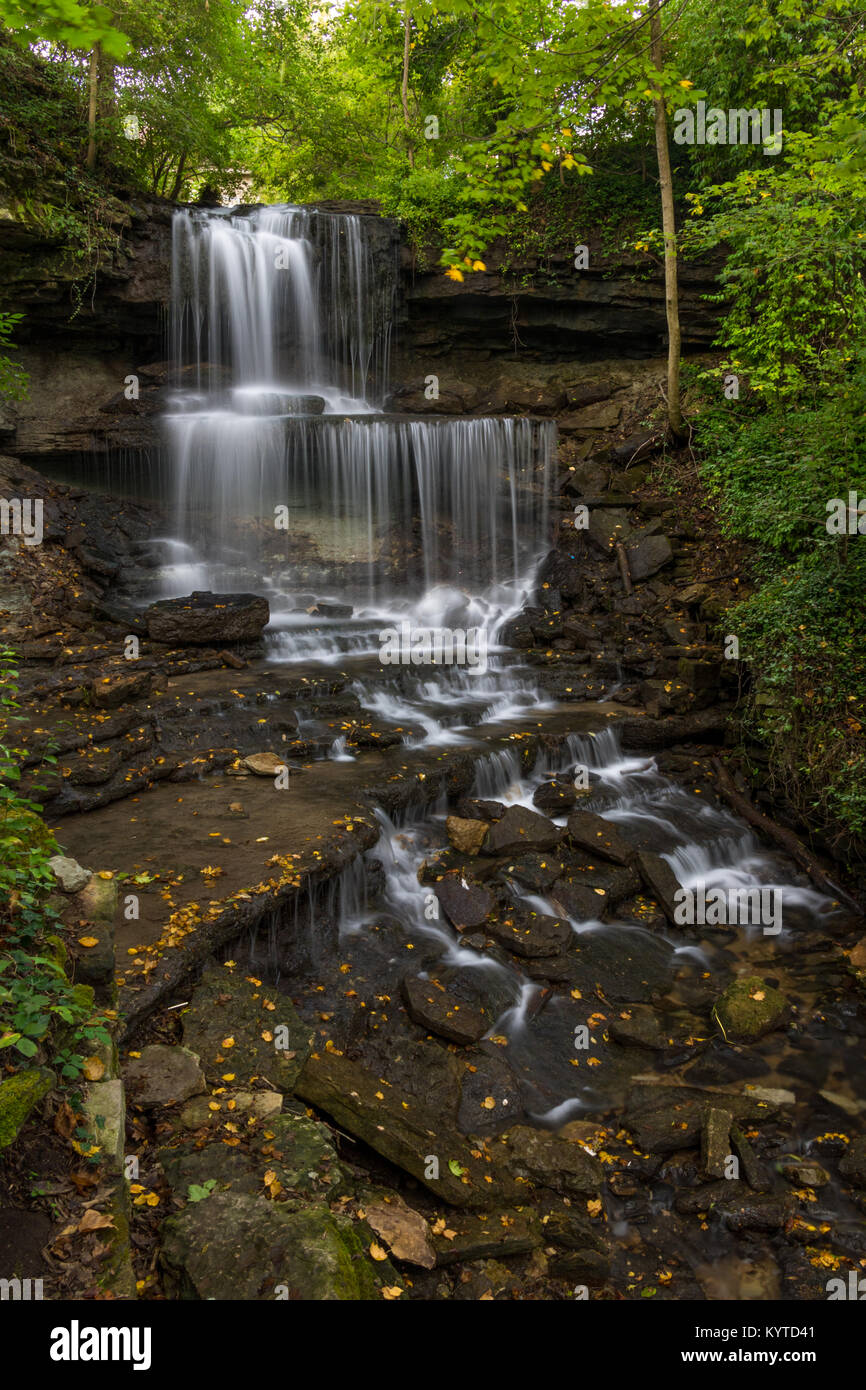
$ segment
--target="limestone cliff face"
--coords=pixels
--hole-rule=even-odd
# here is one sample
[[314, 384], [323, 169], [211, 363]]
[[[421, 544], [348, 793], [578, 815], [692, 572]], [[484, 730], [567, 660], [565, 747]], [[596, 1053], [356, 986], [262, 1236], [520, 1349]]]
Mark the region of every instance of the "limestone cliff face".
[[[335, 212], [355, 212], [370, 220], [376, 257], [400, 261], [400, 292], [394, 328], [391, 410], [409, 413], [555, 415], [563, 431], [590, 443], [599, 430], [615, 427], [636, 387], [659, 373], [666, 338], [662, 267], [626, 257], [614, 261], [591, 246], [589, 269], [576, 272], [569, 256], [509, 260], [505, 246], [491, 248], [488, 271], [474, 273], [458, 284], [436, 269], [418, 270], [395, 221], [377, 216], [375, 203], [330, 202], [317, 205]], [[0, 406], [0, 444], [33, 466], [61, 472], [120, 451], [141, 458], [159, 447], [159, 420], [168, 373], [167, 325], [171, 288], [171, 204], [161, 199], [132, 203], [116, 227], [117, 245], [113, 258], [84, 283], [75, 264], [64, 260], [59, 247], [0, 213], [0, 307], [25, 314], [16, 336], [20, 360], [31, 377], [28, 400]], [[714, 267], [680, 267], [684, 352], [706, 351], [716, 332], [716, 312], [704, 298], [715, 286]], [[137, 378], [137, 397], [129, 400], [123, 389], [130, 375]]]

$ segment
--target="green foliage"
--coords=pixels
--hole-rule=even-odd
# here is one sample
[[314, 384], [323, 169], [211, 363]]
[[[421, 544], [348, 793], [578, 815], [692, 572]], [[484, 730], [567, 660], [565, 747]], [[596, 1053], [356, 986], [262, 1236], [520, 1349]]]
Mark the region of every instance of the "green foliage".
[[[8, 741], [15, 723], [19, 719], [14, 655], [8, 648], [0, 648], [0, 1049], [6, 1058], [46, 1061], [58, 1069], [63, 1079], [72, 1081], [81, 1075], [85, 1052], [110, 1039], [105, 1028], [93, 1015], [92, 993], [70, 984], [52, 936], [60, 922], [48, 900], [55, 883], [48, 861], [59, 849], [38, 815], [39, 806], [19, 792], [21, 751]], [[51, 766], [56, 760], [49, 755], [43, 761]]]
[[844, 374], [863, 331], [866, 308], [863, 279], [866, 268], [866, 162], [860, 154], [866, 102], [859, 96], [825, 112], [826, 127], [821, 133], [789, 133], [783, 156], [689, 197], [697, 220], [708, 205], [713, 213], [703, 224], [696, 221], [687, 239], [690, 246], [703, 249], [724, 244], [728, 252], [719, 299], [730, 301], [720, 340], [729, 351], [721, 367], [747, 375], [751, 389], [787, 399]]
[[188, 1188], [188, 1201], [195, 1203], [204, 1200], [209, 1196], [217, 1184], [217, 1179], [210, 1179], [201, 1184], [190, 1184]]
[[696, 423], [702, 480], [716, 497], [727, 533], [756, 543], [759, 585], [754, 594], [729, 612], [726, 630], [740, 637], [740, 655], [751, 667], [753, 684], [744, 704], [745, 731], [768, 747], [772, 775], [808, 821], [866, 837], [866, 755], [862, 749], [866, 709], [866, 535], [838, 536], [827, 533], [828, 503], [836, 497], [846, 502], [866, 475], [866, 354], [860, 354], [834, 393], [819, 393], [801, 407], [771, 408], [734, 404], [706, 409]]
[[0, 312], [0, 396], [20, 400], [27, 394], [28, 375], [22, 368], [7, 356], [3, 350], [11, 346], [11, 339], [13, 331], [22, 318], [22, 314]]
[[112, 11], [104, 5], [91, 5], [73, 0], [0, 0], [0, 24], [14, 34], [17, 41], [26, 44], [47, 40], [65, 45], [69, 49], [90, 49], [99, 43], [106, 54], [122, 58], [128, 47], [126, 37], [112, 25]]

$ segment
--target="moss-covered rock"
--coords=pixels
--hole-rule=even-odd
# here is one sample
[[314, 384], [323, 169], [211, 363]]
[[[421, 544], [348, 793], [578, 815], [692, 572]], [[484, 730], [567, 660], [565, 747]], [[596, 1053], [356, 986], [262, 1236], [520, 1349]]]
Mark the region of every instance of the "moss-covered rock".
[[0, 1083], [0, 1150], [5, 1149], [13, 1142], [33, 1109], [54, 1087], [56, 1079], [53, 1072], [45, 1068], [29, 1068], [19, 1072]]
[[755, 1041], [781, 1025], [790, 1011], [784, 995], [757, 976], [743, 976], [732, 982], [715, 1003], [714, 1014], [727, 1042], [746, 1043]]
[[256, 984], [239, 971], [235, 973], [224, 967], [213, 967], [206, 970], [194, 992], [190, 1008], [183, 1015], [183, 1043], [197, 1054], [208, 1082], [218, 1086], [226, 1070], [234, 1073], [238, 1086], [246, 1086], [253, 1076], [264, 1077], [283, 1092], [292, 1092], [298, 1074], [310, 1052], [313, 1031], [299, 1016], [286, 996]]
[[374, 1265], [367, 1254], [361, 1237], [348, 1219], [335, 1218], [325, 1206], [315, 1205], [293, 1213], [262, 1197], [227, 1190], [187, 1206], [183, 1212], [166, 1222], [160, 1258], [168, 1297], [196, 1300], [273, 1300], [283, 1298], [308, 1301], [367, 1301], [381, 1298], [381, 1286], [400, 1282], [388, 1260]]

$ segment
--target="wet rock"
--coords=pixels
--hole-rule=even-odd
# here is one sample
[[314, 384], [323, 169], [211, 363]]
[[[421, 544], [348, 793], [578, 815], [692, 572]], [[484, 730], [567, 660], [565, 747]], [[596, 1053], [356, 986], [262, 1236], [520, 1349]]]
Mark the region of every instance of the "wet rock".
[[747, 1048], [729, 1046], [720, 1038], [715, 1038], [705, 1053], [688, 1066], [683, 1078], [691, 1085], [719, 1086], [767, 1073], [770, 1069], [767, 1062]]
[[733, 1117], [730, 1111], [714, 1106], [708, 1106], [703, 1119], [701, 1141], [701, 1160], [704, 1171], [713, 1178], [727, 1178], [730, 1154], [730, 1134]]
[[461, 853], [472, 856], [477, 855], [480, 851], [488, 831], [488, 820], [471, 820], [451, 815], [446, 818], [446, 832], [452, 846]]
[[603, 1175], [601, 1162], [575, 1142], [549, 1132], [519, 1126], [508, 1134], [504, 1147], [506, 1167], [514, 1177], [528, 1179], [532, 1184], [549, 1188], [564, 1195], [575, 1196], [594, 1195], [600, 1188]]
[[686, 1193], [678, 1193], [674, 1204], [677, 1211], [685, 1214], [714, 1213], [723, 1217], [727, 1227], [734, 1231], [750, 1230], [768, 1232], [782, 1230], [796, 1210], [796, 1200], [792, 1194], [754, 1193], [738, 1180], [723, 1180]]
[[639, 688], [641, 702], [653, 716], [670, 713], [685, 715], [694, 708], [694, 694], [684, 683], [671, 679], [648, 679], [641, 682]]
[[110, 709], [145, 697], [150, 694], [152, 686], [152, 675], [150, 671], [144, 670], [127, 674], [106, 676], [94, 679], [89, 686], [91, 702], [98, 707]]
[[654, 1153], [670, 1153], [697, 1143], [700, 1138], [704, 1116], [708, 1107], [721, 1104], [740, 1122], [758, 1121], [772, 1116], [774, 1111], [766, 1102], [756, 1101], [747, 1096], [721, 1095], [688, 1087], [647, 1084], [634, 1086], [629, 1095], [622, 1123], [634, 1136], [642, 1150]]
[[609, 1279], [611, 1262], [610, 1256], [593, 1249], [570, 1250], [555, 1256], [550, 1261], [550, 1274], [554, 1277], [590, 1287], [602, 1285]]
[[563, 872], [565, 865], [553, 854], [544, 855], [535, 853], [520, 856], [507, 866], [507, 877], [536, 893], [546, 892]]
[[460, 817], [474, 821], [484, 821], [488, 823], [499, 819], [505, 814], [506, 806], [502, 803], [490, 800], [467, 798], [460, 798], [457, 809]]
[[91, 871], [84, 868], [74, 859], [59, 855], [55, 855], [48, 861], [48, 865], [53, 873], [61, 891], [71, 894], [77, 893], [86, 886], [91, 876]]
[[624, 1019], [621, 1014], [612, 1018], [609, 1025], [609, 1034], [612, 1040], [626, 1046], [639, 1047], [654, 1051], [663, 1051], [667, 1044], [667, 1036], [663, 1028], [661, 1019], [657, 1012], [649, 1007], [634, 1005], [628, 1010], [623, 1012], [627, 1015]]
[[286, 771], [286, 760], [271, 752], [262, 752], [253, 754], [243, 759], [241, 767], [257, 776], [272, 778]]
[[734, 1124], [731, 1128], [731, 1139], [733, 1147], [742, 1164], [746, 1180], [751, 1188], [756, 1191], [761, 1191], [768, 1185], [766, 1181], [760, 1164], [754, 1149], [738, 1125]]
[[808, 1159], [804, 1160], [792, 1156], [783, 1158], [777, 1162], [778, 1170], [787, 1181], [795, 1187], [819, 1189], [826, 1186], [831, 1181], [830, 1174], [819, 1164]]
[[333, 1216], [326, 1206], [313, 1206], [293, 1212], [263, 1198], [229, 1190], [188, 1205], [185, 1210], [165, 1223], [160, 1261], [169, 1298], [212, 1300], [272, 1300], [277, 1297], [310, 1301], [366, 1301], [381, 1298], [380, 1283], [394, 1283], [394, 1270], [384, 1263], [375, 1269], [352, 1223]]
[[570, 976], [587, 995], [598, 985], [609, 1000], [626, 1003], [644, 1003], [667, 991], [671, 977], [671, 948], [664, 942], [643, 932], [622, 927], [609, 926], [603, 930], [584, 932], [575, 938], [573, 951], [569, 953], [571, 968]]
[[143, 1048], [140, 1057], [131, 1059], [123, 1066], [124, 1078], [130, 1100], [136, 1105], [146, 1108], [177, 1104], [205, 1091], [205, 1079], [197, 1055], [186, 1047], [153, 1044]]
[[149, 639], [174, 646], [195, 645], [223, 645], [227, 642], [258, 642], [271, 617], [267, 599], [251, 594], [216, 594], [206, 591], [195, 591], [190, 596], [159, 601], [145, 611]]
[[543, 1223], [545, 1242], [559, 1249], [579, 1251], [589, 1249], [605, 1252], [607, 1248], [602, 1229], [594, 1225], [587, 1216], [572, 1208], [564, 1207], [549, 1214], [548, 1219]]
[[514, 855], [528, 849], [544, 851], [551, 850], [559, 841], [561, 834], [559, 827], [545, 817], [522, 807], [510, 807], [502, 818], [489, 827], [483, 847], [485, 855]]
[[514, 908], [515, 910], [491, 921], [487, 927], [488, 933], [518, 956], [534, 958], [560, 955], [571, 943], [574, 934], [569, 923], [559, 918], [525, 909]]
[[482, 1010], [460, 1000], [446, 990], [436, 978], [422, 979], [416, 976], [406, 976], [401, 983], [401, 989], [409, 1016], [418, 1024], [448, 1041], [461, 1045], [474, 1043], [484, 1036], [490, 1025], [488, 1018]]
[[541, 783], [536, 789], [533, 795], [533, 803], [541, 811], [548, 812], [553, 815], [561, 814], [569, 810], [575, 803], [577, 799], [577, 792], [572, 780], [560, 779], [553, 780]]
[[789, 1014], [786, 998], [776, 989], [757, 976], [742, 976], [732, 982], [716, 1002], [713, 1013], [726, 1039], [733, 1042], [749, 1043], [758, 1039], [780, 1026]]
[[611, 822], [589, 811], [577, 810], [569, 815], [567, 823], [567, 834], [575, 846], [619, 865], [627, 865], [634, 857], [635, 851]]
[[640, 539], [633, 539], [627, 550], [627, 555], [630, 573], [634, 582], [641, 582], [655, 574], [673, 559], [673, 550], [667, 537], [660, 535], [650, 535]]
[[[289, 1092], [311, 1048], [312, 1030], [299, 1017], [288, 998], [223, 967], [210, 967], [205, 971], [182, 1021], [184, 1042], [196, 1052], [208, 1081], [213, 1085], [223, 1084], [222, 1077], [227, 1073], [233, 1074], [238, 1085], [244, 1086], [253, 1075], [263, 1077], [283, 1091]], [[269, 1003], [277, 1005], [274, 1009], [266, 1008]]]
[[472, 1071], [467, 1068], [464, 1074], [457, 1120], [459, 1130], [464, 1134], [481, 1136], [497, 1133], [524, 1118], [523, 1104], [519, 1086], [512, 1070], [504, 1058], [498, 1055], [480, 1055]]
[[511, 1209], [501, 1213], [496, 1211], [480, 1214], [461, 1212], [447, 1216], [449, 1236], [442, 1234], [434, 1236], [437, 1265], [441, 1266], [487, 1259], [504, 1259], [530, 1253], [545, 1242], [546, 1234], [536, 1214], [529, 1210], [522, 1211]]
[[351, 618], [354, 611], [352, 605], [330, 602], [319, 601], [306, 609], [307, 615], [335, 619], [346, 619]]
[[493, 1184], [484, 1182], [485, 1176], [491, 1176], [490, 1165], [474, 1157], [469, 1144], [456, 1128], [456, 1113], [441, 1104], [423, 1102], [380, 1079], [380, 1073], [333, 1051], [309, 1057], [295, 1085], [296, 1094], [332, 1117], [339, 1126], [426, 1185], [440, 1199], [459, 1207], [489, 1207], [514, 1197], [518, 1187], [499, 1171]]
[[839, 1163], [839, 1171], [846, 1180], [857, 1188], [866, 1188], [866, 1137], [858, 1136], [853, 1139]]
[[631, 866], [620, 866], [597, 859], [591, 865], [581, 865], [569, 864], [568, 873], [564, 876], [570, 884], [588, 886], [600, 901], [609, 906], [615, 906], [640, 891], [641, 881], [636, 869]]
[[467, 879], [459, 873], [447, 873], [444, 877], [433, 885], [437, 899], [450, 923], [459, 931], [477, 927], [483, 924], [495, 905], [492, 895], [480, 885]]
[[576, 884], [572, 881], [560, 879], [554, 884], [551, 896], [552, 904], [568, 916], [581, 923], [601, 919], [608, 903], [608, 893], [602, 888], [594, 888], [587, 885]]
[[639, 851], [637, 861], [641, 876], [649, 892], [658, 903], [671, 923], [676, 924], [677, 895], [681, 887], [677, 878], [669, 864], [660, 856], [648, 851]]

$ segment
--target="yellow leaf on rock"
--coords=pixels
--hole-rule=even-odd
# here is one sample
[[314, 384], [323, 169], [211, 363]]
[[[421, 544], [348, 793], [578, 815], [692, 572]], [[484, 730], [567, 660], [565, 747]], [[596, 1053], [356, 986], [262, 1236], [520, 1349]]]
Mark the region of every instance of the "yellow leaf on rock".
[[99, 944], [98, 938], [90, 936], [86, 936], [78, 939], [78, 944], [86, 948], [92, 948]]
[[104, 1064], [98, 1056], [92, 1056], [85, 1059], [82, 1070], [87, 1081], [97, 1081], [104, 1075], [105, 1069]]
[[387, 1253], [385, 1249], [375, 1242], [371, 1242], [369, 1248], [369, 1252], [372, 1258], [377, 1261], [383, 1261], [387, 1259]]

